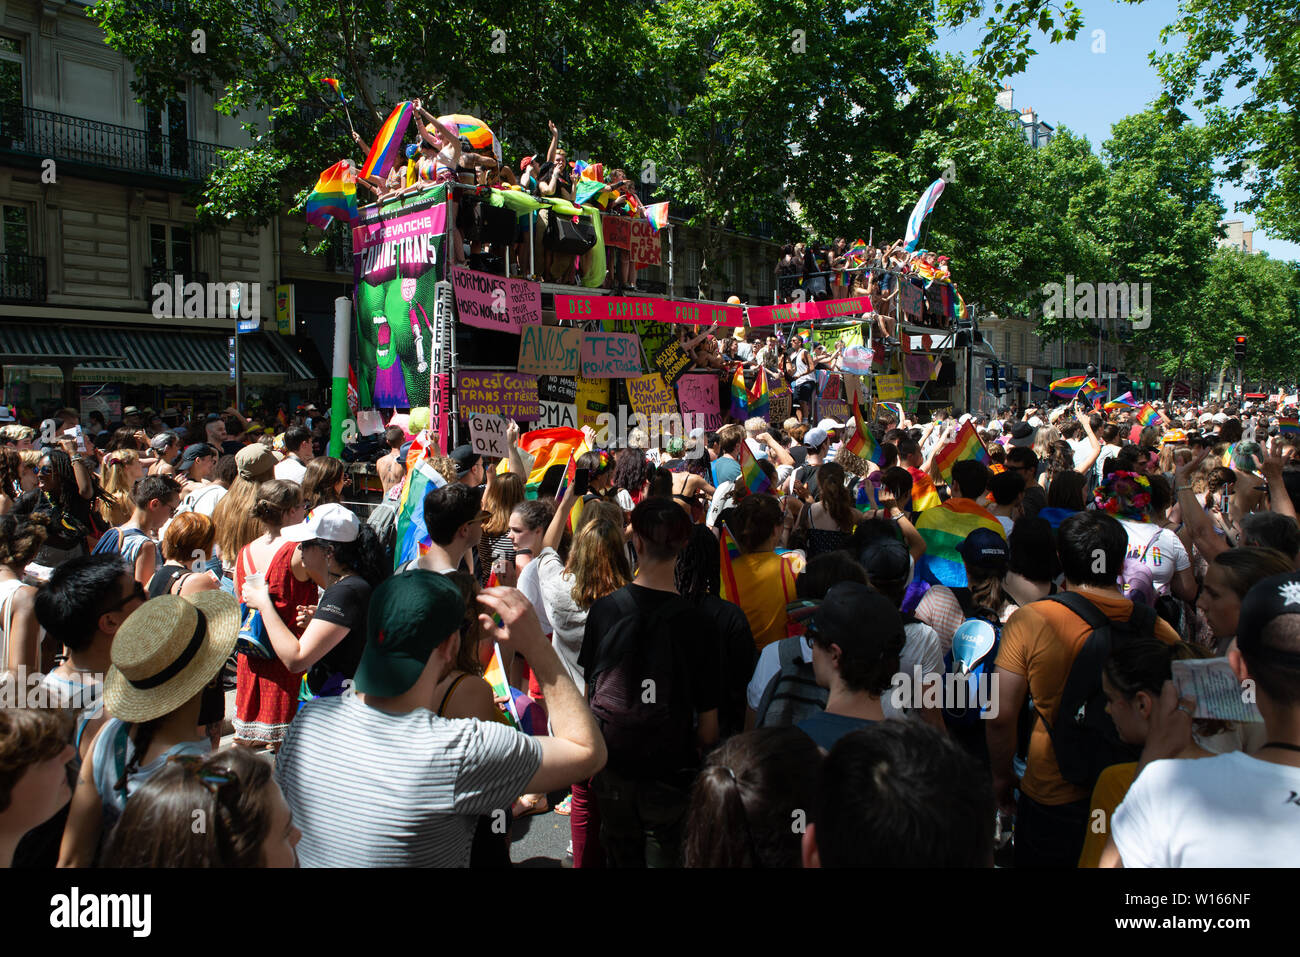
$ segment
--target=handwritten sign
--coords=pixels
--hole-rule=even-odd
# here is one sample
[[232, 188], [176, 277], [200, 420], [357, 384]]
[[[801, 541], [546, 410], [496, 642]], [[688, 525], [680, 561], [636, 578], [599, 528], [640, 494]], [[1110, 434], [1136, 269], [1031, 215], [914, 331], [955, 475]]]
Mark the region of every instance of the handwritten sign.
[[818, 401], [818, 414], [820, 418], [831, 418], [841, 422], [848, 420], [852, 414], [846, 401], [838, 398], [830, 399], [823, 398]]
[[540, 415], [537, 428], [578, 428], [577, 419], [577, 409], [575, 404], [541, 400], [539, 404]]
[[579, 321], [596, 320], [645, 320], [667, 323], [681, 323], [695, 325], [708, 325], [716, 322], [720, 326], [743, 327], [745, 313], [742, 306], [708, 303], [691, 300], [671, 300], [635, 297], [573, 295], [555, 294], [555, 313], [558, 319]]
[[581, 375], [586, 378], [604, 379], [615, 378], [631, 378], [641, 374], [640, 342], [637, 336], [633, 334], [598, 332], [588, 332], [584, 335], [581, 352]]
[[576, 400], [577, 392], [577, 384], [574, 376], [542, 375], [538, 377], [538, 397], [542, 401], [573, 404]]
[[506, 431], [509, 421], [499, 416], [491, 415], [472, 414], [469, 418], [471, 445], [474, 452], [480, 455], [497, 458], [504, 458], [509, 454], [506, 439]]
[[457, 308], [458, 319], [466, 324], [474, 327], [509, 332], [519, 332], [519, 323], [510, 310], [510, 290], [507, 278], [453, 266], [451, 273]]
[[663, 416], [678, 413], [678, 406], [675, 394], [662, 375], [657, 372], [626, 380], [626, 384], [630, 403], [635, 411], [646, 416], [657, 414]]
[[878, 400], [896, 401], [903, 400], [905, 396], [903, 376], [899, 374], [878, 376], [876, 381], [877, 395]]
[[654, 364], [669, 384], [675, 383], [693, 363], [692, 357], [685, 352], [678, 341], [672, 340], [654, 356]]
[[924, 305], [924, 295], [921, 289], [908, 280], [901, 280], [899, 288], [899, 299], [902, 311], [911, 316], [922, 316]]
[[719, 405], [718, 380], [716, 375], [693, 373], [684, 375], [675, 383], [681, 414], [693, 416], [688, 422], [691, 428], [701, 427], [707, 430], [715, 431], [722, 426], [722, 416]]
[[521, 373], [551, 375], [576, 375], [579, 371], [579, 356], [582, 347], [583, 333], [581, 329], [533, 324], [526, 324], [520, 328], [520, 346], [518, 360], [518, 369]]
[[610, 412], [610, 381], [605, 379], [590, 379], [579, 377], [576, 381], [576, 390], [575, 403], [579, 420], [579, 429], [583, 426], [597, 426], [597, 416]]
[[661, 265], [662, 260], [662, 244], [660, 235], [646, 219], [637, 218], [630, 220], [630, 255], [638, 267]]
[[778, 389], [773, 389], [769, 394], [769, 421], [779, 425], [791, 416], [793, 407], [791, 390], [787, 386], [783, 386]]
[[537, 376], [518, 374], [512, 372], [474, 371], [462, 370], [458, 375], [459, 410], [462, 416], [477, 414], [495, 415], [520, 421], [532, 421], [539, 418]]
[[914, 381], [930, 381], [935, 364], [930, 356], [922, 354], [908, 355], [904, 357], [907, 379]]
[[626, 217], [606, 214], [602, 218], [602, 224], [603, 236], [606, 246], [626, 250], [630, 250], [631, 229], [632, 219]]
[[542, 323], [542, 307], [540, 283], [520, 278], [509, 278], [509, 302], [511, 314], [521, 325], [538, 324]]

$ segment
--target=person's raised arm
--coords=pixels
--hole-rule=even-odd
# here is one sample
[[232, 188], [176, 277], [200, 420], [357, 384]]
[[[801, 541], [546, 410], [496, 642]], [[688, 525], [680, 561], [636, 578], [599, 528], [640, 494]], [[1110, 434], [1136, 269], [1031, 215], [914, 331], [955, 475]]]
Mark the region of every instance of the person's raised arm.
[[774, 458], [777, 464], [793, 466], [795, 461], [787, 449], [779, 443], [766, 431], [757, 435], [757, 440], [763, 443], [769, 450], [769, 458]]
[[509, 471], [519, 477], [522, 483], [527, 484], [529, 473], [523, 462], [518, 442], [521, 432], [520, 428], [516, 421], [511, 419], [507, 427], [506, 436], [508, 451], [508, 465]]
[[554, 122], [548, 120], [548, 127], [551, 133], [551, 138], [547, 149], [546, 158], [546, 162], [550, 163], [554, 163], [558, 146], [558, 127]]
[[1287, 490], [1283, 478], [1283, 463], [1280, 453], [1274, 446], [1274, 442], [1279, 440], [1270, 439], [1267, 446], [1263, 447], [1263, 459], [1256, 455], [1255, 460], [1267, 483], [1271, 511], [1287, 516], [1295, 520], [1297, 516], [1295, 508]]
[[1082, 426], [1088, 439], [1090, 449], [1088, 455], [1082, 463], [1075, 467], [1075, 471], [1086, 474], [1092, 469], [1101, 450], [1101, 444], [1091, 427], [1089, 415], [1076, 408], [1076, 418]]
[[1175, 493], [1184, 523], [1193, 542], [1208, 562], [1230, 546], [1215, 532], [1213, 523], [1197, 499], [1187, 480], [1209, 454], [1209, 448], [1201, 448], [1187, 463], [1175, 466], [1174, 477]]
[[[580, 692], [542, 630], [534, 609], [522, 593], [513, 588], [493, 587], [481, 591], [477, 600], [489, 613], [478, 616], [486, 639], [497, 641], [503, 648], [510, 647], [528, 661], [545, 697], [551, 734], [534, 738], [542, 748], [541, 764], [525, 789], [525, 793], [548, 793], [588, 779], [605, 766], [607, 753], [603, 736]], [[494, 622], [493, 614], [501, 620], [500, 627]]]
[[550, 548], [558, 550], [569, 515], [576, 501], [574, 483], [569, 482], [543, 539], [543, 548]]
[[368, 156], [372, 148], [370, 144], [365, 141], [355, 130], [353, 130], [351, 136], [353, 140], [366, 154]]
[[718, 323], [714, 322], [708, 329], [692, 338], [682, 342], [682, 348], [686, 351], [691, 351], [697, 345], [703, 341], [718, 328]]

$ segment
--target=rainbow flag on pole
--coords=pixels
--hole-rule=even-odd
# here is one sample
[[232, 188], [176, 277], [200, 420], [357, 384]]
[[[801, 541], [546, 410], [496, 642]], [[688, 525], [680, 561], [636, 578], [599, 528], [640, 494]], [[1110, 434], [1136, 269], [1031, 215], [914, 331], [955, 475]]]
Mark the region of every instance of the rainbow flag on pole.
[[1279, 418], [1278, 422], [1279, 434], [1293, 436], [1300, 435], [1300, 419], [1294, 418]]
[[770, 407], [770, 391], [764, 366], [760, 364], [757, 369], [754, 385], [747, 393], [747, 404], [750, 415], [768, 419]]
[[404, 101], [395, 108], [381, 127], [375, 138], [370, 151], [360, 173], [364, 177], [372, 176], [385, 177], [392, 168], [402, 152], [402, 136], [413, 115], [413, 107], [411, 101]]
[[350, 223], [358, 218], [355, 181], [356, 173], [349, 161], [342, 160], [321, 174], [304, 207], [304, 212], [307, 222], [322, 229], [326, 228], [335, 217], [339, 217]]
[[855, 392], [853, 398], [853, 407], [855, 427], [854, 434], [845, 442], [845, 448], [854, 455], [865, 460], [870, 461], [879, 466], [883, 465], [883, 451], [868, 429], [862, 417], [858, 394]]
[[344, 98], [341, 92], [339, 81], [335, 78], [328, 77], [326, 78], [321, 78], [320, 82], [330, 88], [335, 94], [339, 96], [340, 101], [344, 101]]
[[749, 446], [749, 441], [747, 437], [741, 441], [737, 456], [742, 472], [741, 479], [752, 494], [770, 493], [771, 489], [771, 482], [767, 475], [760, 466]]
[[1086, 376], [1080, 375], [1065, 378], [1051, 382], [1049, 388], [1051, 394], [1062, 398], [1072, 398], [1076, 396], [1088, 380]]
[[1150, 403], [1145, 403], [1138, 410], [1136, 414], [1137, 421], [1144, 427], [1153, 426], [1157, 425], [1160, 421], [1159, 414]]
[[912, 512], [917, 513], [942, 505], [940, 498], [932, 480], [929, 475], [919, 470], [920, 469], [908, 469], [913, 479], [913, 485], [911, 494]]
[[655, 204], [642, 207], [642, 212], [646, 219], [649, 221], [656, 232], [668, 225], [668, 219], [669, 215], [667, 202]]
[[1082, 386], [1080, 392], [1085, 399], [1091, 402], [1095, 402], [1106, 395], [1106, 391], [1095, 378], [1089, 378]]
[[748, 406], [747, 391], [744, 379], [743, 364], [737, 363], [734, 377], [731, 384], [732, 402], [729, 413], [731, 417], [742, 423], [748, 416]]
[[521, 729], [521, 723], [504, 669], [499, 646], [494, 641], [492, 656], [483, 676], [491, 687], [498, 704], [516, 730]]
[[954, 440], [938, 452], [934, 460], [945, 480], [950, 480], [953, 466], [959, 461], [971, 459], [982, 462], [986, 466], [991, 465], [991, 457], [968, 419], [962, 426]]

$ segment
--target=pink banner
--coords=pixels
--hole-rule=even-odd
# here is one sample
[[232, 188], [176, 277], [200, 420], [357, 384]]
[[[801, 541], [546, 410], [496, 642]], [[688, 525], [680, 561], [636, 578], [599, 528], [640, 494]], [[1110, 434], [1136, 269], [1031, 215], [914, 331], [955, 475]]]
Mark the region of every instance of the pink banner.
[[700, 416], [700, 420], [692, 420], [692, 428], [699, 427], [714, 431], [721, 426], [722, 422], [719, 399], [718, 376], [710, 374], [689, 373], [682, 376], [676, 384], [676, 388], [680, 410], [683, 415], [692, 414]]
[[747, 311], [750, 327], [756, 327], [780, 323], [801, 322], [847, 318], [857, 318], [872, 311], [871, 301], [867, 296], [839, 300], [811, 301], [772, 306], [750, 306]]
[[739, 306], [688, 301], [636, 297], [582, 296], [555, 294], [556, 319], [565, 320], [644, 320], [668, 323], [709, 324], [716, 322], [721, 326], [744, 327], [744, 309]]

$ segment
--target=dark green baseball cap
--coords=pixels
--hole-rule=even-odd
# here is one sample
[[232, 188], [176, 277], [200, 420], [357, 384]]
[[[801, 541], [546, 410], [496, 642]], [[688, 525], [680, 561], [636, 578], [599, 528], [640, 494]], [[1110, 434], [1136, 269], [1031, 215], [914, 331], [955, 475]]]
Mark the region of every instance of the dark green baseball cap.
[[393, 697], [408, 691], [418, 680], [434, 650], [460, 628], [465, 612], [465, 599], [459, 587], [447, 576], [422, 569], [412, 569], [393, 576], [381, 584], [371, 596], [367, 622], [367, 641], [354, 678], [356, 691], [381, 697]]

